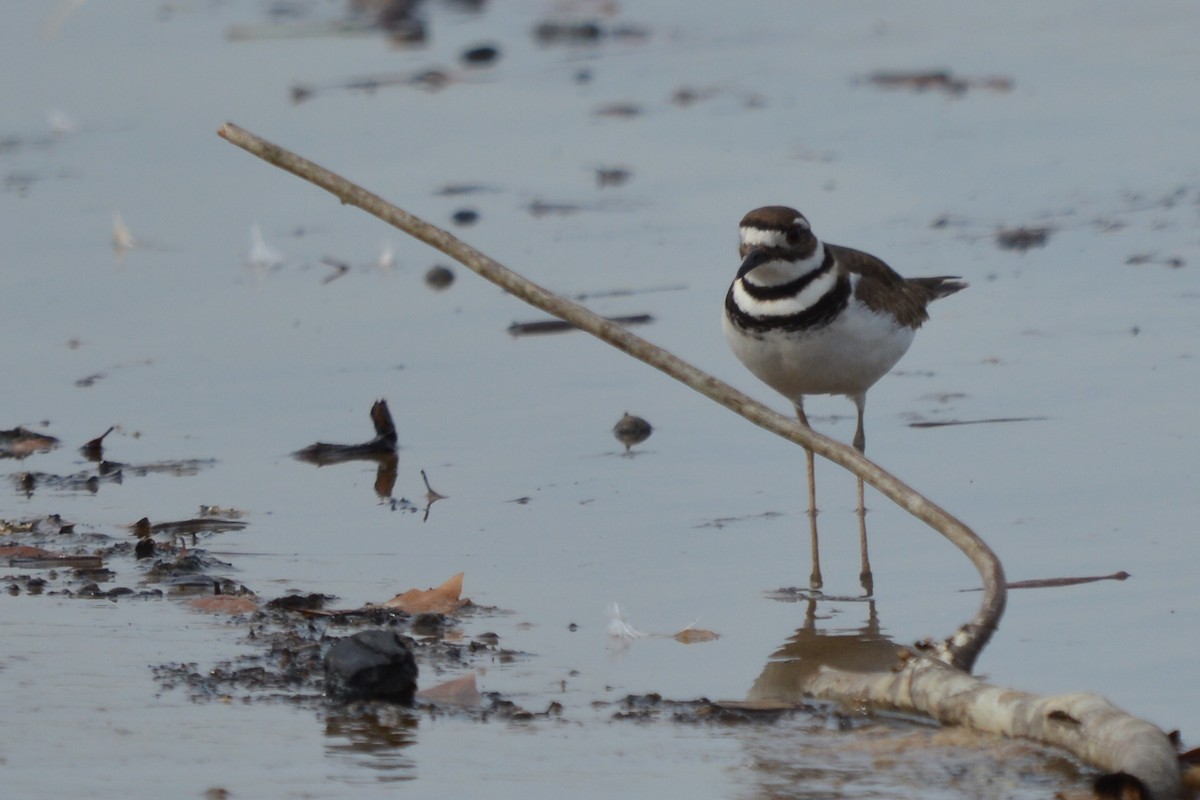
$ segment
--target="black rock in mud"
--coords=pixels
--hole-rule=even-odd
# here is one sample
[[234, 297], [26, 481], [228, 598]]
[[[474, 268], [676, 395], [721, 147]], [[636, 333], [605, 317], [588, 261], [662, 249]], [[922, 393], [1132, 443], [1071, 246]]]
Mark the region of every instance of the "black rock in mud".
[[379, 699], [406, 705], [412, 705], [417, 684], [418, 670], [412, 653], [404, 638], [392, 631], [372, 630], [358, 633], [337, 641], [324, 656], [324, 663], [327, 695], [344, 700]]

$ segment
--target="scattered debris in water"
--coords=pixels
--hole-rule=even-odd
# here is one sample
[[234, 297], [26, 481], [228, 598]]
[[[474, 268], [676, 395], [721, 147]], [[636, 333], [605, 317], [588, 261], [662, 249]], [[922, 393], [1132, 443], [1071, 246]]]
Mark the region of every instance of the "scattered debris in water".
[[478, 184], [447, 184], [434, 192], [434, 196], [442, 196], [449, 197], [483, 193], [490, 193], [499, 191], [496, 187]]
[[437, 67], [427, 67], [407, 72], [369, 75], [346, 79], [323, 85], [296, 83], [289, 90], [290, 101], [296, 105], [309, 101], [319, 94], [345, 91], [372, 94], [392, 87], [409, 87], [431, 92], [438, 91], [456, 83], [472, 80], [459, 72], [454, 72]]
[[765, 519], [770, 519], [783, 516], [782, 512], [772, 511], [767, 511], [754, 514], [734, 517], [722, 517], [712, 519], [694, 526], [696, 528], [704, 528], [723, 529], [731, 524], [752, 520]]
[[920, 419], [906, 423], [909, 427], [921, 429], [964, 425], [1009, 423], [1039, 421], [1045, 421], [1050, 417], [1038, 416], [1027, 416], [1025, 417], [1014, 417], [992, 418], [972, 420], [949, 420], [933, 421]]
[[464, 65], [475, 67], [492, 66], [499, 59], [500, 53], [498, 46], [490, 44], [478, 45], [467, 49], [462, 52], [460, 59]]
[[424, 18], [420, 13], [421, 0], [350, 0], [346, 15], [336, 19], [301, 19], [297, 6], [274, 4], [267, 8], [272, 19], [270, 23], [232, 25], [226, 31], [227, 40], [238, 42], [283, 39], [366, 36], [384, 34], [393, 46], [405, 46], [422, 44], [428, 39], [428, 29]]
[[96, 569], [102, 567], [102, 558], [98, 555], [69, 553], [51, 550], [31, 545], [0, 545], [0, 559], [10, 567], [26, 569], [64, 569], [68, 568], [85, 569]]
[[160, 534], [165, 534], [172, 538], [183, 536], [191, 536], [194, 542], [201, 533], [215, 534], [246, 529], [248, 523], [235, 519], [224, 519], [212, 516], [201, 517], [155, 523], [151, 523], [146, 516], [129, 526], [131, 533], [140, 539]]
[[119, 263], [123, 261], [126, 254], [130, 251], [138, 247], [138, 242], [124, 221], [119, 211], [114, 209], [112, 213], [113, 226], [112, 247]]
[[40, 472], [23, 472], [10, 476], [17, 488], [28, 498], [38, 489], [49, 489], [61, 491], [85, 491], [96, 494], [102, 484], [109, 483], [120, 484], [123, 480], [123, 474], [119, 467], [113, 467], [107, 462], [100, 462], [98, 472], [80, 472], [65, 476]]
[[267, 244], [260, 227], [257, 222], [251, 225], [251, 243], [246, 258], [246, 265], [254, 270], [269, 271], [277, 268], [283, 264], [284, 258], [281, 252]]
[[614, 102], [599, 106], [592, 112], [596, 116], [625, 119], [629, 119], [641, 115], [643, 111], [642, 107], [638, 104], [626, 102]]
[[528, 204], [527, 208], [530, 214], [536, 218], [552, 215], [567, 215], [579, 212], [585, 208], [581, 205], [564, 203], [555, 203], [544, 201], [539, 199], [535, 199]]
[[705, 643], [718, 640], [720, 635], [710, 630], [688, 626], [676, 633], [673, 638], [677, 641], [683, 644], [692, 644]]
[[1125, 265], [1135, 265], [1156, 264], [1168, 267], [1172, 269], [1179, 269], [1185, 266], [1185, 260], [1179, 256], [1161, 257], [1154, 253], [1144, 253], [1133, 255], [1126, 259]]
[[442, 265], [435, 265], [426, 272], [424, 279], [427, 286], [437, 291], [443, 290], [451, 286], [455, 279], [454, 273], [449, 267]]
[[[1079, 585], [1101, 581], [1123, 581], [1131, 577], [1130, 573], [1122, 570], [1109, 575], [1099, 576], [1051, 578], [1043, 579], [1034, 579], [1009, 582], [1005, 584], [1006, 588], [1011, 590], [1045, 588], [1055, 588]], [[958, 590], [962, 592], [972, 592], [983, 591], [979, 588]]]
[[[508, 327], [507, 332], [514, 337], [532, 335], [559, 333], [576, 330], [575, 326], [565, 321], [554, 319], [526, 322], [514, 322]], [[623, 316], [605, 317], [607, 321], [626, 326], [632, 325], [649, 324], [655, 319], [649, 314], [636, 314]]]
[[37, 433], [19, 426], [8, 430], [0, 430], [0, 458], [8, 458], [23, 459], [33, 454], [50, 452], [58, 446], [59, 440], [52, 436]]
[[103, 434], [89, 441], [79, 448], [80, 453], [89, 461], [98, 463], [103, 461], [103, 440], [115, 430], [115, 426], [110, 426]]
[[595, 19], [573, 20], [566, 19], [556, 20], [551, 19], [538, 23], [533, 30], [533, 37], [537, 43], [544, 46], [561, 45], [575, 46], [597, 44], [606, 39], [637, 42], [649, 39], [649, 30], [636, 24], [622, 23], [608, 25]]
[[639, 289], [622, 289], [600, 290], [592, 292], [585, 292], [574, 295], [572, 299], [580, 302], [600, 298], [627, 297], [631, 296], [661, 292], [682, 291], [688, 288], [686, 284], [674, 284], [672, 285], [652, 286]]
[[464, 577], [464, 573], [459, 572], [438, 586], [430, 589], [410, 589], [380, 604], [385, 607], [399, 609], [410, 614], [454, 614], [472, 604], [470, 600], [461, 596]]
[[[416, 699], [435, 704], [457, 706], [468, 708], [478, 708], [484, 701], [483, 695], [479, 692], [475, 673], [471, 672], [466, 675], [446, 681], [416, 693]], [[485, 640], [486, 634], [475, 639], [472, 646]]]
[[423, 510], [423, 520], [428, 520], [431, 507], [437, 500], [447, 498], [431, 488], [423, 469], [421, 475], [426, 491], [424, 509], [404, 498], [394, 498], [393, 493], [398, 476], [397, 433], [386, 400], [378, 400], [372, 406], [370, 414], [376, 435], [369, 441], [359, 444], [348, 445], [317, 442], [292, 454], [296, 459], [320, 466], [324, 466], [354, 461], [374, 461], [378, 465], [373, 488], [378, 498], [393, 511], [406, 511], [412, 513]]
[[618, 187], [627, 183], [632, 177], [633, 173], [631, 169], [621, 166], [600, 166], [595, 168], [594, 172], [597, 186], [601, 188], [612, 187]]
[[1050, 235], [1054, 230], [1049, 227], [1017, 227], [1013, 228], [1002, 229], [996, 232], [995, 239], [996, 245], [1001, 249], [1022, 252], [1035, 248], [1044, 247], [1047, 243]]
[[613, 436], [625, 446], [625, 455], [629, 455], [632, 447], [645, 441], [651, 436], [653, 429], [649, 422], [642, 418], [625, 412], [612, 429]]
[[392, 244], [390, 240], [382, 242], [380, 252], [376, 260], [375, 265], [380, 271], [389, 272], [396, 266], [396, 258]]
[[370, 417], [375, 429], [375, 438], [363, 443], [352, 445], [334, 444], [317, 442], [294, 453], [294, 458], [321, 466], [356, 460], [377, 460], [382, 457], [394, 457], [398, 447], [398, 436], [386, 400], [381, 399], [374, 403], [370, 412]]
[[420, 474], [426, 489], [426, 495], [425, 497], [426, 503], [424, 511], [423, 521], [427, 521], [429, 515], [430, 509], [435, 502], [442, 499], [448, 499], [448, 496], [442, 494], [431, 488], [425, 469], [421, 469]]
[[350, 264], [332, 257], [325, 256], [319, 262], [334, 269], [334, 272], [328, 275], [322, 280], [322, 284], [326, 285], [350, 272]]
[[568, 45], [591, 44], [599, 42], [605, 35], [604, 30], [600, 23], [595, 21], [580, 21], [576, 22], [558, 21], [543, 21], [534, 28], [533, 35], [535, 40], [541, 45], [557, 45], [564, 44]]
[[614, 602], [609, 605], [610, 620], [606, 630], [610, 640], [610, 644], [621, 649], [627, 648], [633, 640], [646, 638], [673, 639], [682, 644], [692, 644], [705, 643], [718, 640], [720, 636], [716, 632], [696, 627], [695, 621], [674, 633], [649, 633], [638, 629], [627, 622], [618, 603]]
[[966, 78], [954, 75], [950, 70], [939, 70], [921, 71], [880, 71], [866, 77], [865, 82], [883, 89], [901, 89], [922, 92], [934, 90], [954, 95], [961, 95], [972, 89], [983, 89], [999, 92], [1010, 92], [1014, 87], [1013, 79], [1002, 76], [989, 76], [981, 78]]
[[700, 88], [683, 86], [676, 89], [672, 94], [669, 101], [671, 104], [682, 107], [686, 107], [712, 98], [720, 94], [721, 90], [714, 87]]

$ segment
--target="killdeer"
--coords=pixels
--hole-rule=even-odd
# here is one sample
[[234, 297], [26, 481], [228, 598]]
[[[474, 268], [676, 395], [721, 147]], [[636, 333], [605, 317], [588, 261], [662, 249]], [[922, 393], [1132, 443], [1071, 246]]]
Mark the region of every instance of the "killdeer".
[[[740, 256], [744, 259], [726, 295], [723, 322], [725, 337], [736, 356], [757, 377], [791, 401], [802, 424], [809, 425], [803, 406], [804, 395], [847, 395], [857, 406], [857, 426], [852, 445], [862, 453], [865, 447], [863, 420], [866, 392], [897, 363], [911, 345], [916, 330], [928, 319], [927, 306], [933, 301], [963, 289], [967, 284], [954, 277], [903, 278], [878, 258], [864, 252], [819, 241], [804, 215], [785, 206], [767, 206], [750, 211], [740, 222]], [[809, 512], [813, 520], [814, 583], [819, 583], [815, 521], [816, 509], [812, 451], [807, 451]], [[858, 495], [864, 578], [869, 575], [863, 517], [863, 484], [858, 481]]]

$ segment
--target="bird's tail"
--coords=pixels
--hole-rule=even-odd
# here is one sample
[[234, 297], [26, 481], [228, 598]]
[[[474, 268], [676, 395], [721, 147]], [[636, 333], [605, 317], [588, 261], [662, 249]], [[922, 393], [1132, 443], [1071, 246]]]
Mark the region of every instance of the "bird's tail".
[[908, 279], [908, 283], [927, 295], [930, 301], [951, 295], [967, 287], [968, 283], [956, 276], [944, 276], [940, 277], [925, 277]]

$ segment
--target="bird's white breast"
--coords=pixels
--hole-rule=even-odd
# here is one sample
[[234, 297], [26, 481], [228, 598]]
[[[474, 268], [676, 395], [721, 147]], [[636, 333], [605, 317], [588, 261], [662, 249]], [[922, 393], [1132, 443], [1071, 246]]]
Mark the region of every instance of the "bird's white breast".
[[865, 392], [897, 363], [911, 345], [915, 330], [898, 324], [890, 315], [875, 313], [852, 297], [850, 302], [840, 315], [828, 325], [815, 330], [801, 331], [772, 330], [751, 334], [734, 327], [726, 315], [723, 326], [726, 338], [734, 353], [754, 375], [794, 402], [809, 394], [843, 394], [853, 396]]

